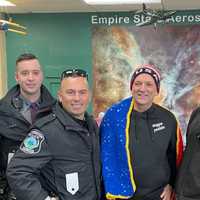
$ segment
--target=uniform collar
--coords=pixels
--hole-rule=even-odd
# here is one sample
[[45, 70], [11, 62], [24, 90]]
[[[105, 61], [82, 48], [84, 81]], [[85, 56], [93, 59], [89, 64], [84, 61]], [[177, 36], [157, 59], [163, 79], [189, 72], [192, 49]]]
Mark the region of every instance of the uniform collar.
[[[23, 107], [30, 107], [33, 102], [31, 102], [25, 98], [20, 94], [19, 97], [21, 99], [23, 103]], [[35, 102], [34, 103], [39, 107], [41, 103], [41, 98], [40, 98]]]

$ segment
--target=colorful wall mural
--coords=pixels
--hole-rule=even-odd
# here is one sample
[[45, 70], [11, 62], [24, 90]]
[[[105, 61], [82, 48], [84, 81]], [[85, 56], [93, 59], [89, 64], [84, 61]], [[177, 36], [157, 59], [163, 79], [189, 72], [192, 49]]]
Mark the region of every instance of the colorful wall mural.
[[93, 60], [93, 77], [94, 82], [93, 87], [93, 110], [96, 117], [114, 103], [130, 95], [129, 84], [130, 77], [135, 68], [141, 64], [149, 63], [155, 65], [160, 71], [162, 79], [161, 84], [161, 90], [160, 94], [155, 101], [171, 110], [177, 117], [182, 127], [183, 133], [185, 133], [188, 120], [191, 113], [200, 103], [200, 26], [198, 25], [183, 26], [167, 25], [161, 25], [156, 27], [152, 26], [139, 27], [133, 26], [113, 26], [109, 27], [103, 26], [93, 26], [92, 34]]

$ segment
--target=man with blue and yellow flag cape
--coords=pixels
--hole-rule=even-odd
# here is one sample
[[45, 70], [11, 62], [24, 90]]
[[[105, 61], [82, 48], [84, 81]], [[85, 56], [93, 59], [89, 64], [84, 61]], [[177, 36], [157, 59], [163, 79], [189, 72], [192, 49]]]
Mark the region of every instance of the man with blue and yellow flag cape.
[[130, 85], [132, 96], [115, 104], [108, 109], [103, 119], [100, 127], [101, 141], [101, 151], [103, 180], [107, 199], [120, 199], [143, 200], [172, 200], [174, 194], [173, 189], [177, 167], [181, 161], [183, 148], [181, 133], [176, 119], [172, 113], [166, 109], [158, 105], [153, 103], [154, 97], [159, 94], [160, 84], [160, 76], [158, 72], [153, 66], [147, 65], [139, 67], [133, 74]]

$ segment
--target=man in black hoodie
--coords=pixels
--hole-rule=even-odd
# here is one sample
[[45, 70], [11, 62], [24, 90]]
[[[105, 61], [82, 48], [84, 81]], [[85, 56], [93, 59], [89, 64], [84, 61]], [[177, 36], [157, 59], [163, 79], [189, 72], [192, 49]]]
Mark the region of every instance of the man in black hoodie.
[[141, 200], [171, 200], [174, 196], [173, 188], [176, 172], [176, 168], [181, 161], [182, 153], [182, 139], [180, 130], [176, 118], [171, 112], [164, 108], [153, 102], [154, 98], [158, 95], [160, 88], [160, 75], [153, 65], [143, 65], [136, 69], [131, 78], [130, 87], [132, 96], [125, 99], [111, 106], [106, 112], [100, 126], [101, 144], [102, 172], [106, 195], [107, 199], [112, 200], [118, 199]]
[[36, 56], [32, 54], [27, 53], [19, 56], [16, 62], [16, 68], [15, 77], [17, 84], [7, 92], [7, 94], [0, 101], [0, 163], [0, 200], [7, 200], [16, 199], [12, 194], [7, 183], [6, 177], [6, 173], [7, 165], [22, 141], [26, 136], [29, 129], [32, 125], [36, 119], [47, 114], [50, 107], [54, 104], [55, 100], [54, 99], [46, 88], [42, 84], [43, 79], [43, 75], [41, 67], [39, 62]]

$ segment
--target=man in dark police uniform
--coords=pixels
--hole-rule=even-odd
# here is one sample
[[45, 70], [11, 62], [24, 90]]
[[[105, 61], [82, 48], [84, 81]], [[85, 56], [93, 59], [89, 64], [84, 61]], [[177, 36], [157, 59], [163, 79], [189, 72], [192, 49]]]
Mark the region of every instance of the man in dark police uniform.
[[[15, 194], [21, 200], [50, 200], [54, 199], [65, 200], [98, 200], [100, 197], [100, 171], [99, 148], [99, 138], [97, 130], [97, 125], [93, 118], [86, 112], [90, 97], [88, 82], [88, 75], [84, 70], [78, 69], [70, 69], [63, 72], [61, 76], [61, 83], [58, 95], [59, 100], [52, 110], [51, 114], [37, 121], [35, 125], [28, 135], [11, 161], [7, 172], [9, 183]], [[40, 179], [41, 173], [47, 185], [42, 185]]]
[[16, 199], [12, 193], [7, 183], [6, 177], [6, 173], [7, 165], [9, 161], [15, 152], [19, 147], [20, 144], [26, 136], [29, 129], [32, 125], [36, 119], [47, 114], [48, 108], [52, 106], [55, 101], [47, 89], [42, 85], [43, 77], [42, 69], [38, 60], [36, 56], [29, 53], [20, 55], [17, 59], [16, 64], [15, 78], [18, 84], [9, 90], [5, 96], [0, 101], [0, 167], [0, 200], [7, 200]]

